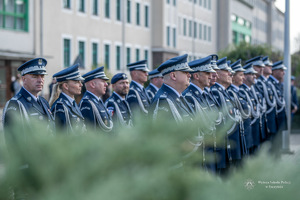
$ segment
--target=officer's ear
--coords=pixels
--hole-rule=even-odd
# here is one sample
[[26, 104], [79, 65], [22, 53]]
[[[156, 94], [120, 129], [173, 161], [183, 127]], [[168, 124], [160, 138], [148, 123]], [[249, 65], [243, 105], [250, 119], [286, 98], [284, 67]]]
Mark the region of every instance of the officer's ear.
[[171, 80], [176, 80], [176, 73], [175, 72], [171, 72], [170, 75]]
[[63, 82], [62, 84], [62, 88], [66, 90], [68, 90], [69, 89], [68, 82]]

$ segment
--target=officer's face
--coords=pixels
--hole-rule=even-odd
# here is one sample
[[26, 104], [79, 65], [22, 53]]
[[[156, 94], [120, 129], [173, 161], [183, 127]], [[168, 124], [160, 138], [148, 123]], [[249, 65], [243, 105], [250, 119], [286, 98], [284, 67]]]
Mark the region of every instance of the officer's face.
[[249, 74], [245, 74], [244, 76], [245, 76], [244, 84], [245, 83], [248, 85], [253, 85], [255, 83], [256, 75], [253, 73]]
[[210, 81], [212, 77], [212, 73], [208, 72], [198, 72], [199, 77], [198, 82], [200, 85], [200, 86], [204, 87], [208, 87], [210, 85]]
[[138, 82], [141, 83], [145, 83], [147, 80], [148, 76], [148, 72], [144, 71], [136, 70], [135, 72], [137, 76]]
[[163, 82], [163, 78], [161, 77], [157, 77], [152, 79], [153, 84], [157, 86], [159, 88], [162, 86]]
[[22, 75], [22, 79], [24, 88], [32, 94], [36, 96], [41, 91], [42, 91], [44, 83], [44, 75], [27, 74], [23, 76]]
[[217, 73], [218, 73], [218, 77], [217, 82], [223, 85], [224, 86], [228, 87], [232, 82], [232, 79], [231, 72], [230, 72], [226, 70], [218, 70]]
[[65, 93], [71, 96], [78, 95], [82, 94], [81, 93], [81, 89], [83, 85], [82, 85], [81, 81], [71, 80], [69, 80], [64, 83], [63, 84], [63, 88], [62, 88]]
[[233, 75], [232, 79], [233, 85], [234, 83], [237, 87], [238, 86], [242, 85], [245, 77], [244, 74], [244, 72], [237, 72]]
[[176, 72], [172, 72], [175, 74], [176, 82], [181, 89], [182, 91], [186, 89], [189, 85], [190, 84], [189, 81], [191, 76], [189, 72], [178, 71], [174, 71]]
[[216, 83], [218, 76], [218, 74], [216, 72], [212, 72], [211, 74], [210, 85], [208, 86], [212, 86]]
[[264, 76], [268, 76], [272, 74], [272, 67], [270, 66], [266, 66], [263, 68], [263, 72]]
[[96, 93], [98, 93], [95, 95], [99, 96], [103, 96], [106, 92], [107, 87], [108, 85], [106, 81], [107, 80], [100, 79], [98, 78], [93, 80]]
[[263, 69], [264, 71], [263, 67], [257, 66], [253, 66], [254, 70], [257, 71], [257, 77], [260, 77], [258, 76], [263, 75]]
[[285, 73], [286, 72], [282, 69], [276, 69], [278, 70], [273, 70], [272, 74], [279, 82], [283, 82]]
[[129, 91], [129, 83], [128, 79], [124, 80], [120, 80], [116, 82], [116, 83], [112, 85], [114, 91], [118, 94], [123, 97], [127, 95]]

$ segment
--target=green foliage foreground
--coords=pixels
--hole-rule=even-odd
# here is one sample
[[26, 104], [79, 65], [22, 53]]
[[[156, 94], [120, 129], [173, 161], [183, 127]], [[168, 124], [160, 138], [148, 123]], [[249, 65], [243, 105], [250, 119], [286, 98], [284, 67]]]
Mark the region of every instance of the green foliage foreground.
[[[20, 134], [27, 134], [26, 144], [16, 141], [19, 148], [11, 148], [9, 154], [3, 145], [1, 149], [1, 156], [5, 163], [5, 172], [0, 175], [0, 199], [8, 199], [12, 192], [10, 188], [17, 187], [22, 192], [26, 192], [31, 199], [56, 200], [65, 200], [69, 199], [76, 200], [108, 199], [113, 200], [146, 200], [163, 199], [167, 200], [232, 199], [291, 199], [300, 195], [298, 187], [300, 183], [299, 173], [300, 173], [299, 156], [292, 159], [273, 159], [267, 151], [267, 145], [262, 148], [259, 154], [246, 160], [243, 167], [238, 170], [234, 169], [226, 179], [222, 179], [199, 168], [200, 155], [196, 152], [189, 157], [184, 156], [192, 149], [184, 142], [190, 132], [194, 132], [193, 125], [174, 126], [174, 122], [157, 121], [155, 126], [148, 122], [141, 122], [139, 126], [134, 129], [127, 129], [119, 130], [120, 134], [116, 135], [103, 134], [91, 134], [71, 136], [61, 135], [56, 137], [45, 135], [43, 126], [38, 124], [32, 129], [36, 132], [25, 132], [19, 127], [14, 127]], [[28, 164], [29, 168], [20, 170], [24, 163]]]

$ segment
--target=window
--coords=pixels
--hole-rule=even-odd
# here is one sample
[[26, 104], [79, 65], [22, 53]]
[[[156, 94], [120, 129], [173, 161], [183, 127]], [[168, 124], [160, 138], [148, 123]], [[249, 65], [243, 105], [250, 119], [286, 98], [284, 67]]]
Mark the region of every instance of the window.
[[167, 46], [170, 46], [170, 28], [171, 27], [167, 26], [166, 34], [167, 42]]
[[119, 70], [121, 69], [121, 47], [120, 46], [116, 46], [116, 69]]
[[208, 9], [211, 10], [211, 0], [208, 0]]
[[131, 51], [130, 47], [127, 47], [126, 49], [127, 59], [126, 60], [128, 65], [131, 61]]
[[197, 22], [194, 22], [194, 38], [197, 38]]
[[139, 61], [140, 59], [140, 50], [138, 49], [136, 49], [136, 61]]
[[183, 33], [185, 37], [187, 35], [186, 31], [187, 27], [187, 23], [186, 25], [187, 21], [186, 19], [183, 19]]
[[202, 6], [202, 0], [199, 0], [199, 6]]
[[127, 22], [130, 23], [131, 23], [131, 1], [129, 0], [127, 0]]
[[28, 21], [29, 23], [28, 16], [28, 0], [17, 0], [19, 1], [11, 0], [0, 0], [0, 28], [17, 30], [22, 31], [28, 31]]
[[116, 19], [119, 21], [121, 21], [121, 0], [116, 0]]
[[104, 62], [106, 69], [109, 69], [110, 67], [110, 45], [109, 44], [105, 44], [105, 51]]
[[176, 6], [176, 0], [173, 0], [173, 5]]
[[145, 27], [149, 27], [149, 6], [146, 5], [145, 8]]
[[92, 43], [92, 63], [93, 67], [97, 67], [98, 63], [98, 44], [96, 43]]
[[204, 40], [207, 40], [207, 25], [204, 25], [204, 31], [203, 29], [204, 33]]
[[84, 13], [85, 11], [85, 0], [79, 0], [79, 11]]
[[176, 28], [173, 28], [173, 47], [176, 47]]
[[69, 67], [70, 65], [71, 48], [71, 46], [70, 39], [64, 39], [63, 43], [64, 47], [64, 56], [63, 54], [64, 67]]
[[[79, 57], [81, 60], [83, 65], [85, 65], [85, 42], [83, 41], [79, 41]], [[81, 66], [79, 67], [83, 67], [85, 66]]]
[[170, 5], [170, 0], [166, 0], [168, 5], [169, 3]]
[[204, 0], [204, 8], [207, 8], [207, 0]]
[[71, 0], [63, 0], [63, 8], [68, 9], [72, 8], [71, 7]]
[[148, 60], [149, 54], [148, 56], [149, 52], [148, 50], [144, 50], [144, 59], [148, 61]]
[[202, 24], [200, 22], [199, 27], [199, 38], [201, 41], [202, 37]]
[[110, 18], [110, 0], [105, 0], [105, 16], [106, 18]]
[[211, 41], [211, 28], [212, 27], [208, 26], [208, 41]]
[[140, 3], [136, 3], [136, 24], [139, 25], [140, 25]]
[[93, 0], [93, 5], [91, 6], [93, 6], [92, 10], [92, 14], [97, 16], [98, 14], [98, 0]]
[[192, 22], [193, 21], [189, 20], [189, 37], [192, 37]]

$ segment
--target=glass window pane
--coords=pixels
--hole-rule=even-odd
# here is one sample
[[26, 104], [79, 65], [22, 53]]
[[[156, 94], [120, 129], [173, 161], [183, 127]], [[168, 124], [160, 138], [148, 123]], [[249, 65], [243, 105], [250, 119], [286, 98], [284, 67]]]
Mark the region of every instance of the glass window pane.
[[14, 1], [16, 0], [6, 0], [7, 4], [6, 2], [6, 12], [9, 12], [14, 13]]
[[6, 16], [5, 19], [5, 27], [8, 28], [13, 29], [14, 27], [14, 17], [12, 16]]
[[140, 25], [140, 3], [136, 3], [136, 24], [139, 25]]
[[108, 45], [105, 45], [105, 65], [108, 70], [110, 67], [110, 45], [106, 44]]
[[70, 40], [68, 39], [64, 39], [64, 67], [69, 67], [70, 65]]
[[3, 21], [3, 15], [0, 14], [0, 27], [3, 27], [4, 26]]
[[0, 10], [1, 12], [4, 8], [4, 0], [0, 0]]
[[118, 46], [116, 48], [116, 64], [117, 70], [120, 70], [121, 66], [121, 48], [122, 47]]
[[18, 3], [16, 5], [16, 13], [24, 14], [25, 12], [25, 6], [24, 2], [20, 1], [18, 1]]
[[136, 61], [139, 61], [140, 59], [140, 50], [138, 49], [136, 49]]
[[24, 30], [25, 28], [25, 20], [22, 18], [16, 18], [16, 29]]
[[130, 23], [131, 23], [131, 1], [129, 0], [127, 0], [127, 22]]
[[98, 15], [98, 0], [93, 0], [93, 15]]
[[131, 50], [128, 46], [126, 50], [127, 55], [127, 59], [125, 60], [127, 60], [127, 64], [129, 64], [131, 62], [131, 58], [130, 53], [131, 55]]

